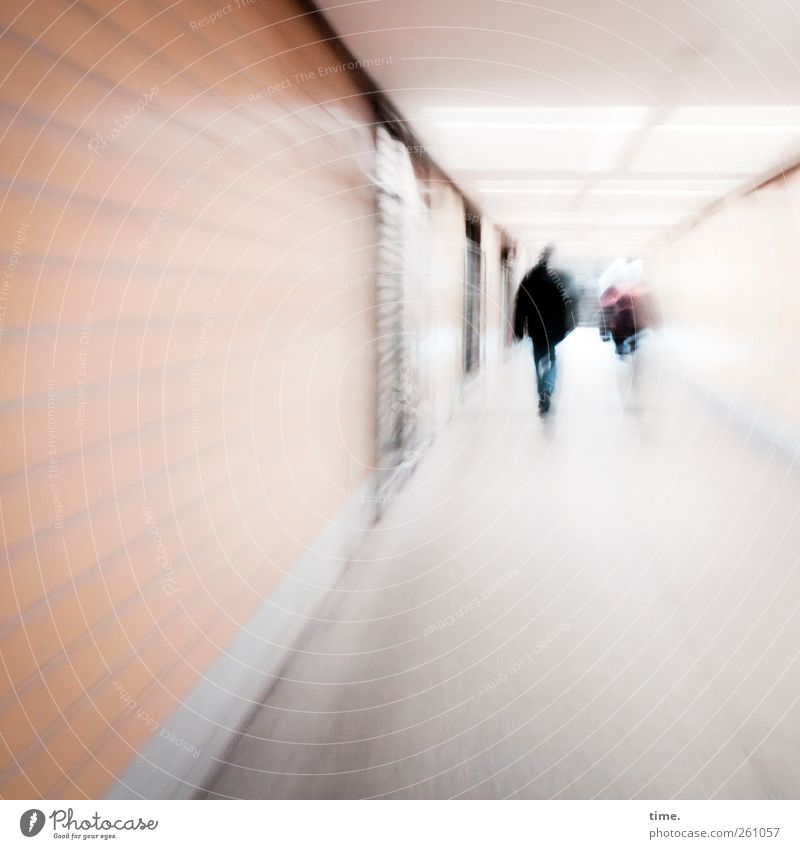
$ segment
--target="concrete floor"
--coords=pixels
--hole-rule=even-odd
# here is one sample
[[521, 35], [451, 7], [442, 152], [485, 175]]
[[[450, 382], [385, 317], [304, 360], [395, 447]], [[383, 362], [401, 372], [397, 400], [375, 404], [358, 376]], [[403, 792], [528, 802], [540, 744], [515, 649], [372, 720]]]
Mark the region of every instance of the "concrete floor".
[[473, 390], [455, 421], [423, 459], [405, 491], [369, 536], [338, 588], [331, 593], [277, 683], [229, 754], [210, 790], [211, 797], [288, 798], [414, 797], [647, 798], [798, 798], [800, 794], [800, 571], [799, 484], [786, 454], [737, 426], [677, 374], [667, 380], [654, 350], [645, 366], [639, 410], [623, 409], [624, 371], [593, 330], [578, 330], [561, 347], [561, 396], [553, 418], [544, 426], [535, 416], [529, 353], [518, 349], [484, 385]]

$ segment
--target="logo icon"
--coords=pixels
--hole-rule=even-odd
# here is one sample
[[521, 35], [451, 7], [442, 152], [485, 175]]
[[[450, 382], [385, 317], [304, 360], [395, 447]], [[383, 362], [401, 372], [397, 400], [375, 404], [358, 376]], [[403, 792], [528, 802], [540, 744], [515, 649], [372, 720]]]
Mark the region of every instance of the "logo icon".
[[33, 808], [24, 812], [20, 818], [20, 829], [23, 835], [30, 837], [38, 835], [43, 828], [45, 823], [45, 815], [41, 810]]

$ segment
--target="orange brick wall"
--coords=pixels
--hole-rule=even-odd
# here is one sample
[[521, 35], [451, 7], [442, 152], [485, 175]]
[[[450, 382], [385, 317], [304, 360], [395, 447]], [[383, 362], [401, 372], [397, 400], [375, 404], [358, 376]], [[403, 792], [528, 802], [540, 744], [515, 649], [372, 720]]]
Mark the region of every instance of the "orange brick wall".
[[291, 0], [242, 0], [214, 21], [202, 20], [226, 5], [210, 0], [186, 0], [173, 6], [152, 0], [129, 0], [117, 8], [100, 0], [64, 4], [55, 0], [5, 0], [0, 8], [0, 118], [2, 179], [0, 313], [0, 514], [5, 558], [0, 575], [0, 792], [5, 797], [94, 797], [101, 796], [308, 544], [370, 474], [374, 441], [373, 191], [368, 183], [374, 154], [372, 110], [347, 71], [299, 77], [342, 60]]

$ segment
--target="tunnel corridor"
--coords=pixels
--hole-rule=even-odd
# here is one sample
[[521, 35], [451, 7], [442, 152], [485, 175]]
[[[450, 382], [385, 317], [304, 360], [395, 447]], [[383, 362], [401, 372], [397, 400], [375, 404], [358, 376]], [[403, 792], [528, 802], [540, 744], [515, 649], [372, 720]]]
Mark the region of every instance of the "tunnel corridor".
[[798, 482], [788, 462], [697, 392], [688, 375], [653, 352], [646, 366], [647, 400], [632, 397], [628, 374], [586, 327], [564, 342], [564, 395], [555, 422], [537, 422], [528, 351], [518, 351], [482, 391], [469, 400], [441, 440], [423, 458], [403, 493], [368, 535], [230, 752], [209, 789], [211, 797], [290, 798], [794, 798], [798, 792], [794, 735], [800, 709], [796, 685], [799, 665]]

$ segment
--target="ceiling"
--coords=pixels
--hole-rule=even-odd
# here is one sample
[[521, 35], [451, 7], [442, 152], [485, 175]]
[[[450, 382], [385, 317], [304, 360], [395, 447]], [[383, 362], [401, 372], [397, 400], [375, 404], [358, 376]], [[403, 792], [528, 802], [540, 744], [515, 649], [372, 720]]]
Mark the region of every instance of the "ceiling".
[[331, 25], [405, 116], [431, 154], [482, 212], [534, 247], [555, 240], [562, 258], [597, 261], [640, 254], [648, 243], [689, 220], [710, 203], [771, 174], [800, 156], [800, 9], [788, 0], [761, 0], [756, 5], [739, 0], [634, 0], [556, 0], [541, 4], [524, 0], [317, 0]]

